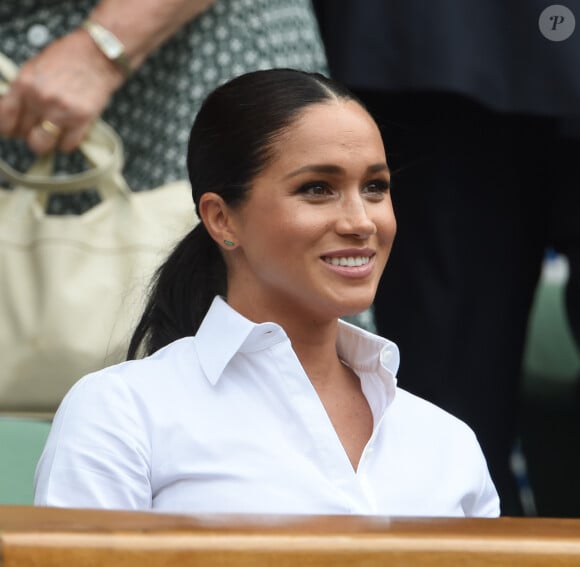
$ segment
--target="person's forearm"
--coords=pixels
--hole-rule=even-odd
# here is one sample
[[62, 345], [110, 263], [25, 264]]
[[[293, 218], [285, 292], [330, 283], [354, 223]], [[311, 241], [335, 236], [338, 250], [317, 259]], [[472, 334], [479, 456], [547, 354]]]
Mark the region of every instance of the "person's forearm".
[[89, 18], [114, 33], [125, 46], [125, 51], [131, 67], [134, 69], [140, 66], [150, 53], [167, 40], [185, 24], [200, 14], [216, 1], [214, 0], [101, 0], [90, 14]]
[[25, 139], [34, 153], [43, 154], [56, 148], [66, 152], [76, 149], [93, 123], [109, 102], [113, 93], [122, 86], [132, 70], [137, 69], [152, 52], [175, 33], [186, 23], [208, 8], [215, 0], [101, 0], [90, 14], [89, 19], [112, 32], [124, 45], [124, 55], [129, 68], [120, 60], [109, 60], [84, 25], [52, 42], [24, 64], [8, 92], [0, 98], [0, 135]]

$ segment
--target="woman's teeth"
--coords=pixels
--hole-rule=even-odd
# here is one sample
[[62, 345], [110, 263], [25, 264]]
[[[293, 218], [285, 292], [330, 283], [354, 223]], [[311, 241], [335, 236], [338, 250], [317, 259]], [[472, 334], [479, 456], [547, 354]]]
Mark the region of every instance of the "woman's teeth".
[[360, 266], [367, 264], [371, 259], [367, 256], [359, 256], [355, 257], [324, 257], [324, 262], [337, 266], [355, 267]]

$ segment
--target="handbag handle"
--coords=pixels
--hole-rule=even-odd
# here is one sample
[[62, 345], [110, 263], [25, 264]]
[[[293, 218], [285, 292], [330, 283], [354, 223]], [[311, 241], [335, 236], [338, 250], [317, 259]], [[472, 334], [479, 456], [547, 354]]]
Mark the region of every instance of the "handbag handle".
[[[36, 190], [51, 192], [73, 192], [99, 186], [104, 179], [121, 172], [124, 163], [123, 144], [116, 132], [102, 120], [98, 119], [92, 126], [79, 148], [82, 153], [93, 167], [82, 172], [72, 174], [42, 175], [19, 172], [0, 158], [0, 176], [14, 185]], [[0, 79], [0, 96], [6, 93], [10, 82], [18, 75], [18, 66], [0, 51], [0, 73], [4, 76], [5, 80]], [[130, 191], [125, 183], [117, 183], [119, 189], [123, 192]], [[39, 158], [38, 162], [53, 158], [53, 154]]]

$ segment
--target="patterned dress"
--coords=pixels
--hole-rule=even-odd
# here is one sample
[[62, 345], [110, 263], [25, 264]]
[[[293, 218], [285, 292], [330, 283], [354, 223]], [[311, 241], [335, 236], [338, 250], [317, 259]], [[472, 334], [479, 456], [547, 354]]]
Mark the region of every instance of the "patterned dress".
[[[167, 43], [149, 57], [130, 79], [114, 96], [102, 117], [120, 134], [125, 146], [125, 176], [132, 190], [145, 190], [173, 180], [186, 178], [185, 158], [189, 131], [195, 115], [206, 95], [217, 86], [235, 76], [252, 70], [276, 67], [290, 67], [326, 73], [327, 69], [323, 48], [309, 0], [218, 0], [212, 7], [184, 27]], [[78, 27], [98, 0], [0, 0], [0, 50], [19, 65], [31, 57], [53, 40]], [[82, 213], [99, 200], [96, 192], [88, 191], [79, 195], [59, 196], [49, 201], [49, 213]], [[0, 140], [0, 156], [14, 166], [24, 171], [34, 158], [23, 143], [9, 140]], [[67, 171], [75, 171], [83, 168], [81, 155], [59, 157], [57, 169]]]

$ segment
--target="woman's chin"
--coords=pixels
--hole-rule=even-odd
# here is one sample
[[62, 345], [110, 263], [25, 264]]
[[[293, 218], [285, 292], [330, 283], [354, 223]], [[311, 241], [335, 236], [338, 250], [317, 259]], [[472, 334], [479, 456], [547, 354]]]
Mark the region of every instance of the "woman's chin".
[[364, 300], [354, 301], [349, 302], [345, 306], [343, 303], [339, 317], [350, 317], [355, 316], [365, 311], [371, 307], [373, 303], [374, 297], [370, 301], [368, 298]]

